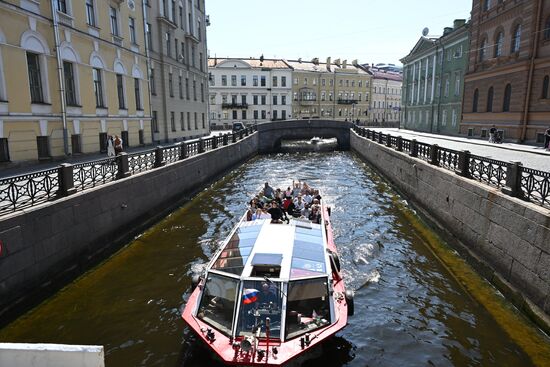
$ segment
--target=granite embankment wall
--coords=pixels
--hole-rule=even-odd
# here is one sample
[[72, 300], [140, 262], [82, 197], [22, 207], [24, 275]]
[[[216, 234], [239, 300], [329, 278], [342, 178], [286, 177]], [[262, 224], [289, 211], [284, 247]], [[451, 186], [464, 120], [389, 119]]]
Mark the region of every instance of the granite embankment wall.
[[46, 203], [2, 218], [0, 222], [0, 239], [4, 245], [0, 258], [0, 325], [20, 309], [40, 298], [42, 292], [49, 293], [122, 246], [130, 239], [164, 216], [206, 185], [236, 165], [258, 153], [258, 132], [236, 143], [218, 148], [163, 167], [131, 176], [51, 202]]
[[447, 170], [432, 165], [361, 137], [352, 131], [351, 136], [351, 148], [392, 182], [396, 188], [406, 196], [434, 223], [454, 238], [458, 239], [458, 244], [478, 269], [517, 305], [527, 311], [545, 311], [540, 315], [546, 323], [550, 314], [550, 216], [548, 210], [538, 206], [503, 194], [497, 189], [470, 179], [466, 179]]

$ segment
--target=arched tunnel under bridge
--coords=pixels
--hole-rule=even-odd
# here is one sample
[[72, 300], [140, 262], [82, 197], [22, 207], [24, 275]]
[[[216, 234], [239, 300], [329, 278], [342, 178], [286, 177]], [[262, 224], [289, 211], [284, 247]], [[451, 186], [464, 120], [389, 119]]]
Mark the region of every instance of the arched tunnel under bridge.
[[338, 143], [338, 150], [350, 150], [350, 130], [353, 125], [351, 122], [347, 122], [330, 120], [316, 120], [305, 119], [303, 120], [294, 120], [278, 121], [260, 124], [258, 125], [259, 139], [259, 152], [264, 153], [277, 152], [280, 148], [282, 140], [309, 139], [314, 137], [331, 138], [336, 138]]

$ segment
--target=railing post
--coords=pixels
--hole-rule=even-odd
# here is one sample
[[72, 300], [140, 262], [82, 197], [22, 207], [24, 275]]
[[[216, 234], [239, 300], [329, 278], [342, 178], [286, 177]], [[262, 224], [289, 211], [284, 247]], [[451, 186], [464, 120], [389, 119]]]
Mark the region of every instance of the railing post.
[[58, 195], [62, 197], [68, 196], [77, 192], [74, 186], [73, 165], [68, 163], [62, 163], [59, 167], [58, 172], [59, 188]]
[[371, 133], [371, 137], [372, 141], [376, 141], [376, 131], [372, 130]]
[[392, 135], [388, 134], [386, 136], [386, 145], [387, 147], [391, 147], [392, 146], [391, 141], [391, 136]]
[[433, 144], [431, 147], [430, 152], [430, 156], [429, 163], [433, 165], [439, 166], [439, 161], [438, 156], [439, 147], [437, 144]]
[[396, 150], [401, 152], [402, 150], [402, 138], [403, 137], [399, 136], [398, 135], [397, 140]]
[[244, 134], [243, 130], [240, 130], [239, 133], [239, 140], [242, 140], [244, 135]]
[[232, 133], [232, 143], [236, 143], [237, 139], [237, 133]]
[[228, 145], [228, 134], [224, 134], [223, 137], [223, 145], [226, 146]]
[[511, 161], [507, 164], [506, 177], [506, 185], [501, 190], [504, 194], [514, 197], [523, 198], [523, 192], [521, 189], [521, 183], [522, 163], [518, 161]]
[[180, 156], [180, 160], [182, 160], [188, 158], [188, 145], [186, 141], [182, 142], [181, 147]]
[[116, 157], [118, 166], [118, 170], [117, 179], [120, 179], [125, 178], [130, 176], [131, 174], [129, 170], [129, 164], [128, 155], [126, 152], [122, 152]]
[[418, 147], [417, 148], [417, 143], [416, 139], [412, 139], [410, 145], [410, 151], [409, 156], [413, 157], [417, 157]]
[[163, 151], [163, 147], [161, 146], [157, 146], [155, 150], [155, 160], [154, 167], [161, 167], [165, 165], [166, 163], [164, 159]]
[[471, 155], [470, 151], [464, 150], [459, 152], [458, 159], [458, 166], [456, 170], [455, 169], [455, 173], [463, 177], [468, 178], [470, 177], [470, 172], [469, 168], [470, 162], [470, 155]]
[[216, 149], [217, 147], [217, 137], [213, 137], [211, 138], [212, 140], [212, 149]]
[[201, 154], [199, 153], [204, 153], [205, 151], [204, 143], [204, 139], [203, 138], [199, 138], [198, 145], [198, 153]]
[[249, 128], [246, 128], [245, 131], [245, 136], [248, 136], [249, 134]]
[[383, 140], [383, 133], [381, 132], [379, 132], [378, 139], [378, 143], [381, 144], [382, 144]]

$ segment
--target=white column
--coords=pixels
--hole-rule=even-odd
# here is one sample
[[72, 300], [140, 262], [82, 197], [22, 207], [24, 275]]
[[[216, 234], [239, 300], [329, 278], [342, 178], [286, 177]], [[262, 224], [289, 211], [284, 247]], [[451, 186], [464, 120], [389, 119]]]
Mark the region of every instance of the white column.
[[413, 64], [412, 82], [411, 86], [410, 97], [410, 104], [411, 106], [414, 102], [414, 97], [415, 83], [416, 65], [417, 64]]
[[435, 90], [435, 79], [436, 67], [437, 53], [435, 53], [433, 59], [433, 66], [432, 70], [433, 70], [432, 75], [432, 79], [431, 96], [431, 101], [429, 102], [433, 103]]
[[421, 72], [422, 62], [420, 59], [419, 63], [418, 72], [418, 82], [417, 99], [417, 104], [421, 103], [420, 102], [420, 95], [421, 77]]
[[425, 82], [424, 99], [424, 104], [426, 104], [427, 96], [428, 78], [429, 62], [429, 58], [426, 58], [425, 78]]

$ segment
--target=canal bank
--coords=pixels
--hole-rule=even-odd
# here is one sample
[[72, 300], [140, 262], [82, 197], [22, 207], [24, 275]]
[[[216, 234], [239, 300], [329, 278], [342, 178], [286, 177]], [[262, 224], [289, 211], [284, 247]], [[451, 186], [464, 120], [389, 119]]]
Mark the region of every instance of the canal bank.
[[547, 210], [532, 204], [504, 195], [494, 188], [461, 177], [450, 172], [376, 143], [358, 135], [354, 130], [351, 134], [351, 148], [390, 181], [405, 197], [410, 198], [420, 212], [445, 234], [450, 243], [454, 243], [463, 256], [521, 310], [537, 323], [546, 333], [550, 333], [550, 231], [550, 218]]
[[[453, 262], [460, 263], [458, 255], [447, 265], [438, 260], [444, 256], [430, 247], [444, 247], [418, 219], [397, 194], [371, 167], [349, 152], [326, 154], [283, 154], [259, 156], [246, 162], [139, 236], [126, 247], [43, 303], [0, 331], [0, 341], [32, 342], [37, 341], [105, 345], [106, 366], [221, 366], [202, 351], [195, 348], [193, 338], [179, 316], [185, 304], [192, 275], [196, 268], [207, 262], [244, 212], [247, 200], [268, 180], [273, 187], [287, 188], [293, 178], [299, 178], [320, 189], [325, 202], [333, 208], [331, 217], [348, 287], [355, 290], [355, 314], [346, 329], [327, 344], [320, 356], [302, 366], [363, 366], [367, 365], [386, 366], [450, 366], [545, 366], [514, 341], [481, 302], [469, 292], [469, 276], [462, 279], [457, 277], [464, 269], [455, 269]], [[503, 310], [503, 322], [513, 324], [517, 334], [530, 333], [529, 323], [515, 324]], [[549, 341], [542, 338], [533, 343], [544, 356]], [[505, 301], [490, 288], [485, 296]]]
[[162, 218], [232, 168], [258, 153], [258, 133], [254, 133], [235, 143], [217, 148], [174, 163], [83, 191], [55, 201], [46, 203], [3, 217], [0, 222], [0, 230], [3, 251], [0, 256], [0, 325], [6, 323], [13, 317], [53, 292], [117, 250], [138, 234]]

